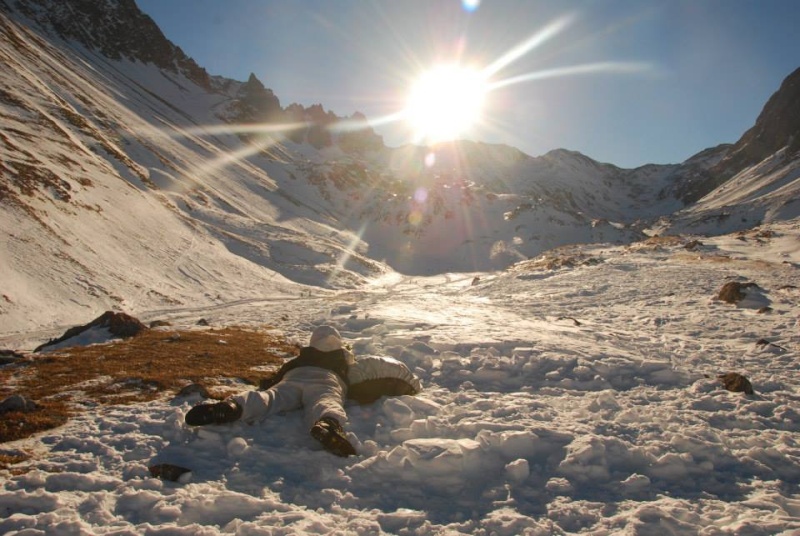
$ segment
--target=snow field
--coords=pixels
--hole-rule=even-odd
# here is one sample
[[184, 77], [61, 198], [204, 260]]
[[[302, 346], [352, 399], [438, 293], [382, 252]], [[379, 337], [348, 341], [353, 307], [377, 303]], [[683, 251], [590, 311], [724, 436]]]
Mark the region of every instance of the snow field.
[[[358, 355], [389, 355], [409, 365], [426, 387], [417, 397], [385, 398], [366, 406], [350, 406], [347, 430], [360, 456], [343, 460], [325, 453], [311, 438], [294, 412], [251, 426], [239, 424], [188, 429], [182, 416], [199, 398], [164, 400], [138, 406], [93, 408], [64, 427], [6, 448], [31, 448], [40, 454], [19, 474], [6, 473], [0, 493], [0, 531], [11, 534], [79, 533], [114, 534], [632, 534], [793, 534], [800, 529], [800, 378], [795, 347], [798, 340], [797, 268], [771, 259], [783, 259], [780, 239], [768, 247], [736, 241], [736, 253], [720, 238], [689, 257], [677, 246], [643, 250], [595, 246], [580, 248], [603, 262], [569, 270], [483, 274], [478, 284], [466, 275], [388, 279], [373, 288], [285, 302], [238, 303], [205, 311], [174, 311], [172, 322], [201, 315], [217, 325], [230, 323], [259, 325], [292, 310], [275, 328], [304, 341], [312, 325], [335, 323]], [[713, 298], [727, 280], [755, 281], [760, 304], [767, 300], [772, 311], [760, 314], [746, 301], [736, 307]], [[724, 391], [715, 374], [731, 371], [745, 373], [757, 392], [752, 396]], [[167, 462], [192, 469], [177, 483], [151, 478], [148, 466]]]

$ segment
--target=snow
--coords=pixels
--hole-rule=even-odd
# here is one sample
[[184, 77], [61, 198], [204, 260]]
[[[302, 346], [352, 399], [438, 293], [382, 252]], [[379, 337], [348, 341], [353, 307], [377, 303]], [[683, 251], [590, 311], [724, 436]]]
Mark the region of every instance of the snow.
[[[182, 76], [129, 60], [114, 61], [4, 15], [0, 48], [5, 74], [0, 152], [6, 167], [43, 170], [72, 196], [66, 202], [48, 185], [0, 205], [2, 295], [0, 299], [0, 347], [26, 351], [112, 309], [190, 329], [202, 317], [215, 326], [266, 326], [302, 344], [316, 325], [333, 323], [360, 356], [388, 356], [405, 364], [422, 380], [423, 392], [348, 408], [347, 431], [360, 455], [343, 460], [320, 450], [295, 412], [251, 426], [241, 423], [190, 429], [182, 418], [201, 398], [198, 394], [133, 405], [91, 407], [59, 428], [0, 447], [0, 453], [30, 451], [32, 458], [0, 473], [0, 532], [6, 534], [322, 534], [479, 535], [620, 534], [787, 535], [800, 533], [800, 290], [799, 164], [780, 152], [750, 168], [684, 211], [669, 193], [680, 166], [648, 166], [626, 171], [562, 149], [535, 159], [511, 148], [470, 143], [450, 152], [408, 147], [357, 157], [288, 142], [252, 150], [219, 120], [232, 95], [204, 91]], [[643, 237], [636, 217], [648, 222], [670, 214], [649, 230], [694, 233], [675, 241], [629, 243]], [[715, 376], [736, 371], [750, 378], [756, 395], [727, 392]], [[744, 301], [732, 306], [714, 298], [728, 281], [753, 282]], [[149, 467], [169, 463], [191, 469], [175, 483], [152, 477]], [[693, 159], [701, 171], [723, 156], [716, 152]], [[94, 331], [75, 343], [96, 345], [108, 334]], [[558, 246], [547, 258], [512, 264]], [[682, 245], [693, 238], [702, 243], [689, 250]]]
[[[425, 389], [418, 395], [384, 398], [365, 406], [349, 405], [346, 430], [360, 455], [342, 460], [320, 449], [302, 425], [301, 412], [286, 413], [253, 426], [240, 423], [189, 429], [182, 417], [201, 397], [165, 398], [141, 405], [93, 407], [60, 428], [3, 447], [3, 451], [28, 450], [36, 456], [4, 472], [0, 493], [0, 531], [9, 534], [497, 534], [793, 534], [800, 530], [800, 370], [796, 345], [800, 339], [800, 309], [797, 304], [800, 221], [770, 225], [771, 239], [702, 238], [703, 245], [690, 252], [678, 245], [653, 247], [587, 245], [570, 249], [603, 261], [570, 268], [526, 270], [524, 264], [506, 271], [478, 274], [445, 274], [433, 277], [386, 276], [361, 289], [286, 300], [243, 302], [209, 308], [161, 310], [161, 317], [190, 327], [200, 316], [215, 324], [261, 325], [283, 313], [291, 319], [277, 328], [301, 343], [315, 324], [333, 323], [360, 356], [385, 355], [407, 364], [421, 379]], [[716, 301], [716, 292], [728, 280], [754, 280], [773, 310], [767, 313]], [[730, 371], [744, 373], [754, 384], [754, 396], [724, 391], [715, 375]], [[152, 477], [147, 468], [164, 462], [191, 469], [175, 483]]]

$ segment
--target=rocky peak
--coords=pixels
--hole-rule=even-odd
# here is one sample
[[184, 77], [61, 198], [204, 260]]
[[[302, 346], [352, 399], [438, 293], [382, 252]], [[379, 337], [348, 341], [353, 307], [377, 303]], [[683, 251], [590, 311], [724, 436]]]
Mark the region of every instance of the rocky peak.
[[239, 107], [237, 120], [244, 122], [281, 122], [283, 119], [283, 112], [278, 98], [271, 89], [266, 88], [262, 82], [252, 72], [247, 81], [239, 88], [237, 96], [239, 103]]
[[160, 68], [174, 72], [180, 72], [202, 87], [211, 88], [208, 73], [200, 67], [179, 48], [168, 40], [150, 17], [140, 11], [134, 0], [71, 0], [67, 2], [60, 0], [1, 0], [0, 5], [6, 10], [15, 11], [47, 29], [51, 29], [62, 38], [75, 41], [112, 59], [118, 60], [123, 58], [154, 64]]
[[726, 180], [744, 168], [757, 163], [787, 146], [790, 155], [800, 151], [800, 67], [785, 79], [776, 93], [771, 96], [756, 121], [755, 125], [745, 133], [733, 147], [727, 157], [712, 170]]
[[[356, 111], [350, 118], [340, 117], [330, 110], [325, 110], [322, 104], [314, 104], [307, 107], [297, 103], [293, 103], [284, 110], [290, 121], [306, 124], [306, 128], [297, 130], [289, 134], [290, 139], [298, 143], [306, 142], [319, 149], [336, 143], [346, 152], [361, 152], [383, 148], [383, 138], [370, 127], [364, 114]], [[329, 127], [343, 121], [351, 127], [334, 134]]]

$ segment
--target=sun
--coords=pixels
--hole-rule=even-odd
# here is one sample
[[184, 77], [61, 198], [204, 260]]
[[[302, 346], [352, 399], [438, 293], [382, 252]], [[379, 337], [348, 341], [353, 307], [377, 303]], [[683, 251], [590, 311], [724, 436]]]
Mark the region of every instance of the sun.
[[480, 121], [484, 102], [488, 88], [487, 82], [479, 71], [455, 65], [441, 65], [422, 74], [411, 87], [404, 116], [413, 130], [416, 139], [434, 143], [456, 139]]

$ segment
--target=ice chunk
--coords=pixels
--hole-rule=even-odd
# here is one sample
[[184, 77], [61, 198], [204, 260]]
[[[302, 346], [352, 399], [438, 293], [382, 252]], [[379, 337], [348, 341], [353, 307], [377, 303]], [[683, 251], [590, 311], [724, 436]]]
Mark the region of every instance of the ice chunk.
[[518, 459], [505, 465], [505, 472], [507, 480], [513, 483], [520, 483], [526, 480], [530, 475], [530, 470], [528, 461], [524, 459]]
[[230, 440], [227, 445], [227, 450], [228, 454], [232, 457], [238, 457], [242, 455], [248, 448], [248, 444], [242, 437], [237, 437]]
[[414, 421], [416, 416], [413, 410], [405, 403], [401, 400], [396, 398], [389, 398], [384, 401], [383, 408], [387, 416], [393, 425], [400, 427], [407, 427]]

